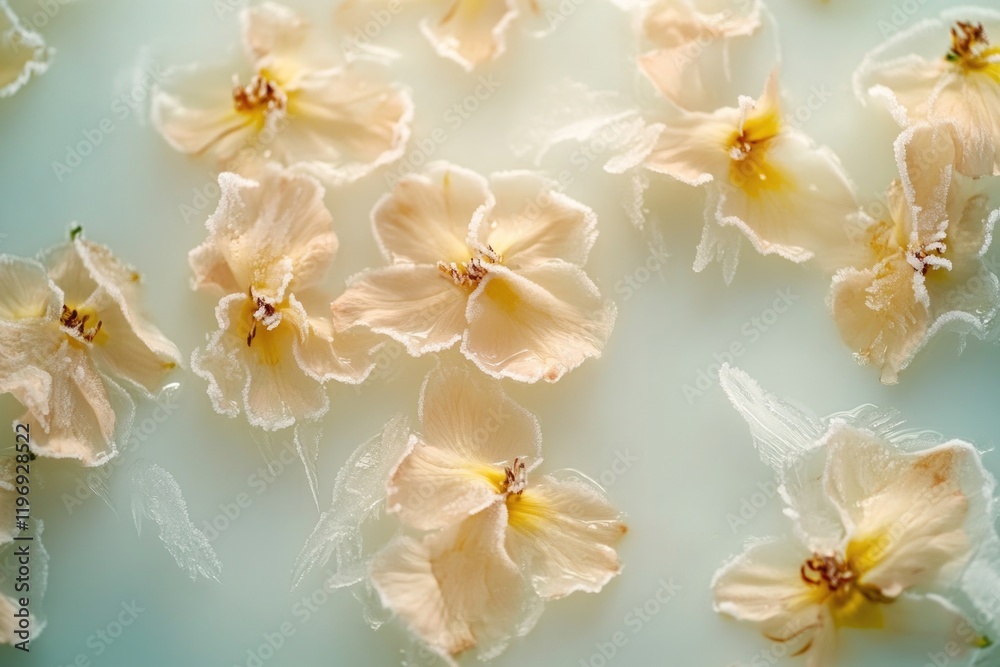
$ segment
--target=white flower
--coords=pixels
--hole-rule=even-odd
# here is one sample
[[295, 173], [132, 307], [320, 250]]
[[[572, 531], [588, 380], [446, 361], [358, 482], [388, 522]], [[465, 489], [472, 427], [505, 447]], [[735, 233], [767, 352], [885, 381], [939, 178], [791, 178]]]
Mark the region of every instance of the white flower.
[[345, 293], [332, 304], [337, 327], [364, 326], [402, 342], [412, 356], [450, 348], [461, 339], [461, 352], [487, 374], [526, 382], [555, 381], [588, 358], [599, 357], [614, 324], [614, 304], [603, 302], [596, 286], [582, 269], [596, 236], [596, 217], [590, 209], [556, 191], [553, 183], [530, 172], [495, 173], [488, 182], [478, 174], [444, 163], [434, 163], [424, 175], [404, 177], [376, 206], [372, 215], [375, 234], [389, 267], [364, 272], [352, 278]]
[[[668, 175], [686, 184], [710, 188], [705, 210], [705, 227], [694, 269], [701, 270], [711, 260], [729, 250], [718, 246], [719, 228], [738, 229], [761, 254], [777, 254], [796, 263], [808, 260], [843, 236], [843, 227], [857, 209], [853, 187], [831, 151], [817, 147], [808, 137], [782, 120], [776, 70], [769, 78], [762, 96], [756, 101], [741, 95], [738, 107], [719, 109], [711, 113], [682, 111], [662, 122], [659, 138], [640, 162], [648, 170]], [[725, 274], [729, 281], [736, 264], [733, 257]]]
[[0, 98], [13, 95], [34, 76], [44, 73], [48, 68], [52, 51], [38, 33], [24, 26], [10, 7], [7, 0], [0, 0]]
[[865, 57], [854, 76], [855, 90], [862, 102], [866, 101], [865, 94], [885, 104], [896, 121], [903, 127], [919, 122], [945, 120], [955, 123], [961, 136], [955, 167], [967, 175], [1000, 174], [1000, 42], [1000, 12], [986, 8], [964, 7], [945, 11], [939, 19], [924, 20], [895, 35]]
[[757, 627], [767, 639], [782, 644], [787, 655], [805, 655], [809, 667], [827, 667], [836, 661], [838, 633], [846, 629], [910, 632], [954, 642], [956, 653], [989, 646], [991, 639], [976, 631], [972, 620], [950, 599], [963, 600], [972, 584], [970, 571], [993, 571], [982, 584], [999, 585], [992, 549], [999, 541], [992, 525], [993, 481], [974, 446], [956, 439], [920, 450], [921, 439], [891, 430], [899, 425], [883, 413], [858, 411], [833, 418], [825, 426], [816, 419], [769, 396], [742, 372], [725, 367], [721, 375], [724, 389], [750, 423], [763, 457], [775, 463], [786, 515], [794, 521], [794, 536], [755, 541], [717, 573], [712, 584], [716, 610]]
[[139, 273], [118, 261], [107, 247], [79, 238], [43, 253], [41, 262], [0, 255], [0, 337], [5, 353], [0, 364], [0, 393], [11, 393], [27, 410], [21, 421], [31, 429], [33, 451], [42, 456], [77, 458], [87, 465], [99, 465], [115, 454], [116, 423], [130, 421], [134, 402], [110, 375], [147, 397], [160, 389], [164, 374], [180, 363], [179, 350], [139, 311]]
[[329, 300], [316, 287], [325, 274], [338, 246], [331, 215], [323, 203], [324, 189], [316, 180], [270, 163], [262, 167], [256, 181], [226, 172], [219, 176], [221, 199], [216, 212], [207, 220], [208, 240], [190, 252], [189, 259], [194, 275], [193, 287], [222, 295], [215, 312], [219, 327], [205, 346], [192, 354], [192, 370], [209, 382], [208, 393], [217, 412], [233, 417], [244, 411], [250, 424], [269, 430], [283, 429], [302, 419], [318, 419], [330, 406], [323, 384], [330, 379], [351, 383], [361, 383], [373, 367], [369, 354], [375, 346], [368, 333], [334, 333], [328, 313]]
[[195, 67], [174, 72], [164, 88], [157, 87], [152, 94], [152, 122], [174, 149], [189, 154], [213, 153], [222, 168], [251, 175], [265, 158], [302, 169], [332, 185], [353, 181], [401, 156], [409, 136], [413, 107], [408, 93], [374, 82], [364, 63], [339, 64], [312, 53], [309, 24], [286, 7], [266, 1], [241, 12], [244, 47], [252, 68], [247, 79], [219, 68], [204, 70]]
[[982, 257], [990, 245], [993, 227], [1000, 212], [989, 208], [986, 191], [990, 177], [973, 180], [961, 175], [954, 165], [962, 149], [953, 124], [941, 123], [933, 125], [921, 124], [905, 130], [894, 143], [900, 177], [887, 188], [885, 215], [871, 222], [857, 241], [857, 254], [851, 266], [840, 269], [833, 278], [829, 303], [842, 336], [861, 362], [879, 366], [883, 383], [896, 383], [899, 373], [932, 335], [944, 329], [985, 336], [1000, 307], [1000, 290], [997, 277], [986, 268]]
[[582, 481], [537, 475], [535, 471], [540, 462], [541, 433], [536, 418], [505, 395], [495, 382], [472, 377], [467, 370], [436, 370], [429, 375], [422, 390], [420, 406], [421, 432], [411, 436], [408, 450], [390, 475], [386, 507], [411, 528], [427, 532], [421, 537], [399, 536], [372, 559], [371, 579], [384, 605], [398, 615], [418, 638], [447, 660], [475, 646], [484, 659], [500, 653], [510, 637], [528, 632], [541, 612], [538, 600], [559, 599], [577, 591], [598, 592], [621, 570], [615, 546], [628, 529], [600, 491]]

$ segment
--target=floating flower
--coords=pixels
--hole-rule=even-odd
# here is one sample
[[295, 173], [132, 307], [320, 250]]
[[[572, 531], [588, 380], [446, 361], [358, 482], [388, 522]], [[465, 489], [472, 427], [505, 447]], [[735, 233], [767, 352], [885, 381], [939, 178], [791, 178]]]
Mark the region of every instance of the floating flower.
[[[849, 629], [909, 632], [952, 642], [953, 656], [990, 645], [991, 639], [976, 631], [977, 624], [948, 598], [960, 588], [1000, 584], [991, 549], [999, 543], [992, 522], [994, 479], [984, 470], [978, 451], [963, 441], [930, 442], [930, 448], [920, 449], [912, 434], [887, 432], [899, 426], [880, 412], [836, 416], [826, 424], [766, 394], [741, 371], [725, 368], [722, 373], [723, 388], [750, 423], [763, 455], [777, 465], [782, 498], [795, 525], [795, 536], [754, 542], [717, 573], [712, 584], [716, 610], [757, 627], [769, 640], [784, 645], [789, 655], [805, 655], [809, 667], [825, 667], [835, 663], [838, 632]], [[974, 583], [968, 573], [985, 572], [988, 580]], [[955, 599], [964, 598], [968, 590], [961, 590]]]
[[702, 2], [697, 6], [689, 0], [658, 0], [645, 7], [640, 28], [644, 37], [655, 48], [639, 57], [639, 65], [663, 97], [681, 107], [689, 109], [703, 107], [703, 102], [709, 95], [706, 85], [705, 61], [709, 51], [722, 50], [712, 62], [722, 59], [721, 72], [712, 71], [709, 81], [728, 73], [730, 42], [737, 38], [753, 35], [761, 28], [761, 3], [757, 0], [741, 3], [727, 1], [711, 3], [718, 6], [708, 10]]
[[487, 374], [526, 382], [555, 381], [590, 357], [598, 357], [612, 329], [616, 310], [612, 304], [603, 302], [596, 286], [582, 269], [597, 234], [594, 212], [556, 191], [552, 182], [529, 172], [494, 173], [489, 183], [478, 174], [444, 163], [431, 164], [426, 174], [406, 176], [376, 206], [372, 215], [375, 236], [390, 267], [363, 272], [351, 279], [346, 292], [332, 304], [335, 325], [344, 328], [360, 325], [400, 341], [412, 356], [450, 348], [461, 339], [461, 352]]
[[536, 477], [535, 471], [540, 461], [541, 434], [536, 418], [505, 395], [495, 382], [473, 379], [467, 370], [435, 370], [427, 377], [420, 399], [421, 432], [411, 436], [408, 449], [389, 477], [386, 507], [412, 529], [429, 531], [421, 537], [399, 536], [372, 559], [371, 578], [384, 606], [399, 616], [419, 639], [448, 660], [476, 646], [484, 659], [500, 653], [511, 636], [527, 633], [541, 612], [537, 600], [559, 599], [577, 591], [598, 592], [621, 570], [615, 546], [627, 530], [619, 514], [596, 488], [577, 480], [561, 480], [551, 476]]
[[738, 228], [760, 254], [778, 254], [794, 262], [806, 261], [838, 239], [848, 219], [857, 212], [854, 192], [836, 157], [828, 149], [816, 147], [806, 135], [784, 122], [780, 108], [777, 72], [772, 73], [759, 100], [741, 96], [738, 108], [722, 108], [710, 113], [683, 111], [663, 122], [658, 139], [641, 158], [641, 164], [651, 171], [666, 174], [688, 185], [710, 187], [705, 210], [705, 227], [694, 268], [699, 271], [717, 256], [727, 260], [726, 278], [729, 282], [735, 269], [735, 257], [723, 257], [727, 252], [736, 253], [739, 247], [725, 248], [719, 240], [720, 228]]
[[34, 76], [44, 73], [48, 68], [52, 51], [39, 34], [23, 25], [6, 0], [0, 0], [0, 98], [13, 95]]
[[218, 208], [206, 222], [209, 238], [189, 254], [196, 289], [207, 289], [222, 296], [215, 310], [219, 329], [192, 356], [192, 370], [209, 382], [208, 393], [217, 412], [234, 418], [242, 410], [251, 424], [269, 431], [292, 426], [297, 420], [319, 418], [330, 406], [323, 384], [330, 379], [350, 383], [361, 383], [372, 368], [370, 335], [348, 332], [334, 334], [329, 318], [315, 315], [319, 309], [326, 313], [329, 301], [317, 287], [327, 271], [338, 245], [330, 214], [323, 202], [324, 188], [313, 178], [269, 163], [261, 168], [256, 181], [230, 173], [219, 174], [219, 186], [222, 193]]
[[413, 105], [406, 92], [371, 81], [363, 62], [340, 64], [313, 53], [309, 23], [284, 6], [268, 2], [241, 11], [244, 47], [252, 68], [248, 78], [233, 73], [231, 79], [221, 69], [201, 70], [193, 67], [173, 72], [164, 88], [156, 87], [152, 100], [152, 121], [169, 144], [180, 152], [197, 155], [211, 151], [223, 168], [251, 173], [266, 157], [301, 169], [333, 185], [350, 182], [401, 156], [409, 136]]
[[829, 302], [842, 337], [855, 352], [860, 362], [880, 367], [882, 383], [896, 383], [899, 373], [932, 335], [945, 329], [985, 336], [1000, 308], [1000, 290], [997, 277], [986, 268], [982, 258], [989, 246], [993, 228], [1000, 211], [990, 209], [986, 193], [987, 178], [974, 181], [961, 175], [953, 166], [962, 149], [953, 124], [945, 123], [932, 125], [922, 124], [906, 129], [896, 140], [895, 147], [900, 178], [887, 188], [885, 215], [869, 222], [858, 243], [860, 251], [854, 265], [838, 270], [833, 279]]
[[163, 376], [180, 362], [178, 349], [142, 315], [139, 305], [139, 273], [117, 260], [108, 248], [77, 236], [73, 241], [43, 253], [41, 262], [0, 255], [0, 340], [5, 352], [0, 368], [0, 393], [10, 393], [28, 410], [20, 421], [30, 426], [32, 451], [43, 456], [80, 459], [85, 465], [97, 465], [114, 456], [116, 424], [121, 417], [131, 418], [133, 401], [111, 376], [122, 381], [148, 398], [161, 387]]
[[896, 121], [903, 127], [920, 122], [946, 120], [955, 123], [961, 136], [955, 167], [967, 175], [1000, 174], [1000, 41], [1000, 12], [983, 8], [965, 7], [944, 12], [939, 19], [921, 21], [896, 35], [867, 55], [854, 76], [855, 89], [860, 100], [865, 101], [865, 94], [885, 104]]

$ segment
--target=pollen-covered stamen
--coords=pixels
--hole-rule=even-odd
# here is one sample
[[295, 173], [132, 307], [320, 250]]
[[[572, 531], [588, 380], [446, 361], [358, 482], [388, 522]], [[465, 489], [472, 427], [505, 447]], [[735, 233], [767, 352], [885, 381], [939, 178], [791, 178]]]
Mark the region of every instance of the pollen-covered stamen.
[[523, 492], [527, 485], [527, 474], [525, 462], [516, 456], [511, 467], [505, 467], [505, 479], [503, 483], [503, 492], [510, 495], [519, 495]]
[[254, 303], [255, 308], [251, 317], [250, 330], [247, 337], [247, 345], [251, 346], [253, 341], [256, 336], [258, 323], [262, 324], [267, 330], [273, 330], [280, 322], [282, 317], [273, 304], [261, 297], [254, 297], [252, 289], [249, 292], [249, 297]]
[[237, 74], [233, 78], [233, 88], [232, 95], [235, 109], [239, 112], [248, 113], [259, 111], [268, 114], [274, 111], [284, 111], [287, 106], [287, 96], [275, 83], [262, 74], [257, 73], [246, 86], [241, 86]]
[[952, 46], [946, 57], [948, 61], [961, 63], [972, 66], [978, 66], [982, 65], [983, 52], [989, 48], [990, 44], [985, 29], [981, 23], [975, 23], [959, 21], [951, 29]]
[[922, 275], [926, 275], [930, 269], [936, 266], [951, 266], [943, 257], [947, 247], [945, 243], [941, 241], [926, 244], [914, 250], [911, 250], [907, 255], [907, 260], [914, 270], [921, 273]]
[[800, 567], [801, 578], [808, 584], [815, 586], [825, 586], [829, 591], [834, 592], [842, 588], [852, 585], [856, 577], [855, 573], [843, 559], [836, 555], [827, 555], [815, 554]]
[[468, 262], [457, 263], [453, 262], [447, 263], [439, 261], [437, 266], [442, 275], [450, 279], [458, 285], [475, 286], [487, 275], [490, 265], [502, 263], [503, 257], [487, 244], [476, 249]]
[[82, 315], [75, 309], [70, 309], [64, 304], [62, 307], [60, 322], [63, 326], [78, 333], [80, 337], [88, 342], [92, 342], [101, 329], [103, 321], [98, 320], [96, 326], [88, 328], [87, 323], [91, 315], [87, 314]]

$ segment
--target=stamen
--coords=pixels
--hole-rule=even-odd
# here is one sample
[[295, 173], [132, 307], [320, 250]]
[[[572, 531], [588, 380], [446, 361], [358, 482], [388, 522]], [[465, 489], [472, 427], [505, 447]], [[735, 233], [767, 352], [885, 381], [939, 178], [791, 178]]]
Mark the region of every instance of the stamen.
[[287, 106], [287, 96], [276, 84], [262, 74], [258, 73], [252, 77], [249, 84], [241, 87], [237, 74], [233, 78], [233, 88], [232, 95], [235, 109], [239, 112], [246, 113], [261, 111], [266, 114], [276, 111], [284, 111]]
[[527, 475], [525, 462], [516, 456], [511, 467], [505, 467], [505, 479], [503, 483], [503, 492], [512, 495], [519, 495], [523, 492], [527, 485]]
[[832, 592], [845, 587], [852, 585], [856, 577], [855, 573], [848, 564], [838, 556], [815, 554], [800, 567], [800, 576], [806, 583], [812, 586], [818, 586], [823, 585]]
[[456, 285], [475, 286], [487, 275], [490, 265], [502, 263], [503, 259], [501, 254], [496, 252], [491, 246], [487, 245], [475, 250], [473, 255], [468, 262], [457, 263], [453, 262], [447, 263], [439, 261], [437, 266], [442, 275], [454, 281]]
[[250, 329], [247, 338], [247, 345], [251, 346], [257, 332], [257, 326], [258, 322], [264, 325], [267, 330], [271, 330], [279, 325], [282, 317], [280, 312], [279, 314], [274, 305], [260, 297], [254, 297], [251, 287], [248, 291], [249, 298], [254, 301], [255, 309], [252, 313], [251, 318]]
[[982, 51], [989, 47], [989, 41], [985, 29], [981, 23], [975, 23], [959, 21], [951, 29], [952, 46], [945, 59], [952, 62], [960, 61], [968, 65], [978, 65]]
[[91, 315], [87, 314], [81, 316], [77, 309], [70, 309], [64, 304], [62, 308], [60, 323], [66, 328], [77, 332], [79, 336], [88, 342], [92, 342], [101, 329], [103, 322], [99, 319], [95, 327], [87, 328], [86, 324]]

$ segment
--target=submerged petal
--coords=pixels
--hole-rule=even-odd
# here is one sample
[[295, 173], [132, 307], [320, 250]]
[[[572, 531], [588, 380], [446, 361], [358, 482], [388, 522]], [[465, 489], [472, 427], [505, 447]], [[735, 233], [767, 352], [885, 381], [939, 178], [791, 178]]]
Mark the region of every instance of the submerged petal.
[[525, 603], [525, 585], [518, 568], [504, 550], [504, 530], [506, 523], [506, 508], [501, 502], [447, 530], [429, 534], [419, 541], [411, 537], [399, 537], [374, 557], [371, 567], [372, 581], [383, 605], [400, 617], [414, 635], [434, 651], [449, 659], [477, 646], [485, 659], [500, 652], [510, 637], [522, 633]]
[[469, 72], [480, 64], [498, 58], [505, 50], [505, 33], [509, 24], [519, 15], [516, 5], [506, 0], [452, 0], [445, 14], [437, 20], [424, 20], [421, 24], [421, 29], [439, 54], [458, 63]]
[[559, 480], [546, 475], [540, 482], [531, 485], [520, 494], [508, 496], [506, 501], [508, 512], [507, 548], [512, 558], [524, 568], [537, 594], [543, 599], [557, 599], [578, 591], [597, 593], [622, 570], [616, 550], [617, 542], [628, 532], [620, 512], [613, 507], [602, 493], [590, 485], [578, 480]]
[[6, 0], [0, 0], [0, 99], [14, 94], [32, 77], [44, 73], [48, 68], [52, 51], [38, 33], [26, 27], [12, 10]]
[[596, 286], [580, 268], [560, 261], [553, 261], [514, 273], [502, 266], [492, 269], [469, 299], [467, 314], [469, 326], [462, 343], [462, 352], [483, 371], [496, 377], [507, 377], [524, 382], [534, 382], [543, 379], [554, 382], [587, 359], [599, 357], [613, 327], [616, 311], [613, 303], [602, 301]]

